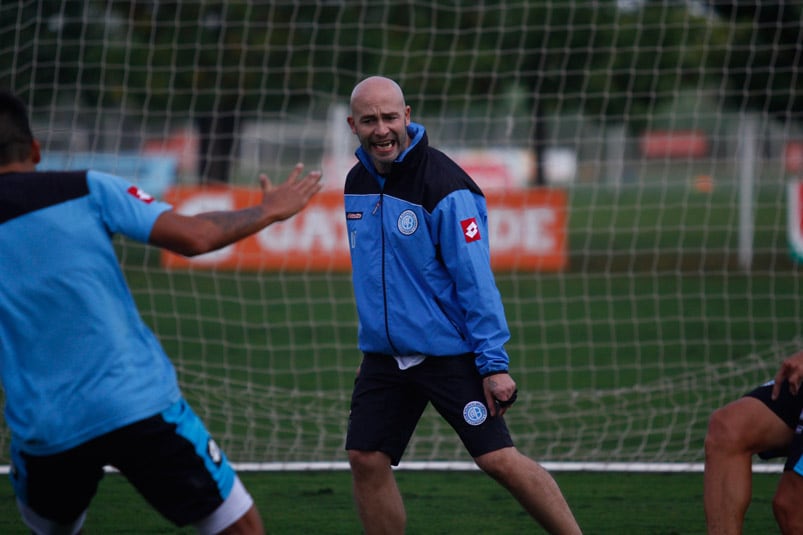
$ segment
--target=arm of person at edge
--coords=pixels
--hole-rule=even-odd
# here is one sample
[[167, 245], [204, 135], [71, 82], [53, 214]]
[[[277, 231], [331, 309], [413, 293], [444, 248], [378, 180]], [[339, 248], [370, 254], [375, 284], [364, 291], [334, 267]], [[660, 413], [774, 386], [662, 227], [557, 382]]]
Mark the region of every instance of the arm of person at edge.
[[206, 212], [194, 215], [182, 215], [173, 210], [165, 212], [158, 217], [152, 229], [149, 239], [149, 243], [185, 256], [194, 256], [219, 249], [257, 232], [270, 224], [290, 218], [304, 208], [310, 200], [321, 188], [321, 173], [317, 171], [310, 172], [304, 178], [299, 179], [304, 166], [298, 163], [285, 181], [277, 187], [273, 185], [266, 175], [259, 176], [263, 199], [259, 204], [238, 210]]
[[775, 376], [772, 394], [772, 399], [777, 399], [780, 393], [783, 382], [788, 380], [790, 393], [793, 395], [798, 395], [803, 378], [803, 349], [784, 360], [781, 364]]

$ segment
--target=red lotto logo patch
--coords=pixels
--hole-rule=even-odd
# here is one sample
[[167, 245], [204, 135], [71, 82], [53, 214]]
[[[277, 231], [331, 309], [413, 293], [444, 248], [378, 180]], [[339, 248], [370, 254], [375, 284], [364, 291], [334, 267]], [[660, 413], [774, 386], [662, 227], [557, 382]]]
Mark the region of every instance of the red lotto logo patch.
[[144, 202], [148, 204], [153, 202], [154, 198], [137, 187], [136, 186], [132, 186], [128, 188], [127, 192], [133, 196]]
[[463, 234], [467, 243], [480, 240], [481, 238], [478, 225], [477, 224], [475, 218], [470, 218], [460, 222], [462, 228]]

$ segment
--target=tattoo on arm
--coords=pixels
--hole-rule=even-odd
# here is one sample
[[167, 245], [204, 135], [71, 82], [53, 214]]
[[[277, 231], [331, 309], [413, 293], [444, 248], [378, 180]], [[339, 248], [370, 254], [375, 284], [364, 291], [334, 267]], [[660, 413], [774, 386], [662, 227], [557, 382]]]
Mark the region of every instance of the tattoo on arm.
[[217, 211], [198, 214], [198, 217], [211, 222], [217, 226], [225, 236], [229, 236], [233, 234], [237, 235], [254, 232], [263, 226], [263, 212], [260, 206], [254, 206], [249, 208], [228, 212]]

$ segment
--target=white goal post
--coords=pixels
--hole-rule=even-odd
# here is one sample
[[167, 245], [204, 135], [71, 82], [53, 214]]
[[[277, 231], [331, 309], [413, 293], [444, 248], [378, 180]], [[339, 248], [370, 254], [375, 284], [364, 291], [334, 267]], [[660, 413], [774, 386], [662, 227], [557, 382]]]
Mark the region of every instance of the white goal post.
[[[137, 2], [70, 0], [62, 2], [3, 2], [0, 6], [0, 86], [16, 91], [29, 106], [45, 157], [41, 168], [93, 167], [123, 175], [184, 211], [248, 202], [261, 171], [280, 181], [298, 160], [325, 171], [326, 189], [305, 213], [237, 246], [191, 262], [122, 239], [117, 242], [120, 259], [145, 321], [155, 330], [177, 367], [184, 392], [232, 460], [244, 469], [341, 469], [350, 391], [360, 358], [340, 196], [356, 143], [345, 122], [350, 90], [363, 77], [379, 73], [400, 82], [415, 120], [426, 126], [431, 144], [447, 152], [473, 175], [488, 195], [495, 272], [512, 333], [508, 348], [520, 398], [507, 417], [518, 448], [554, 469], [700, 470], [706, 424], [711, 411], [771, 377], [783, 356], [803, 346], [803, 285], [794, 249], [803, 227], [786, 222], [803, 203], [795, 194], [803, 174], [803, 78], [799, 5], [758, 14], [712, 2], [498, 0], [485, 2], [272, 0]], [[466, 469], [471, 460], [448, 425], [428, 409], [407, 451], [401, 468]], [[8, 430], [0, 421], [0, 464], [8, 464]], [[755, 469], [777, 471], [776, 462]]]

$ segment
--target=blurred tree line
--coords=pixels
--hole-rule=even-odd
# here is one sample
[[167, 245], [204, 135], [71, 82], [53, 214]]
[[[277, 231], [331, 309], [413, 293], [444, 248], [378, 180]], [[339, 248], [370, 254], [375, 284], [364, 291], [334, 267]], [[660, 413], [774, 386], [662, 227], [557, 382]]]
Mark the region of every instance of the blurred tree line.
[[539, 164], [548, 141], [545, 116], [576, 111], [601, 122], [623, 125], [633, 133], [649, 128], [651, 115], [687, 88], [715, 92], [723, 106], [739, 110], [751, 109], [786, 121], [803, 119], [803, 8], [799, 2], [730, 0], [535, 1], [485, 0], [478, 2], [444, 1], [290, 0], [265, 1], [243, 0], [40, 0], [21, 3], [2, 3], [0, 19], [0, 86], [12, 88], [36, 105], [71, 99], [101, 107], [147, 110], [148, 118], [186, 117], [197, 124], [201, 138], [199, 175], [202, 180], [228, 180], [231, 150], [242, 120], [261, 112], [286, 114], [321, 99], [345, 99], [359, 78], [382, 73], [400, 81], [406, 93], [418, 101], [417, 114], [474, 111], [495, 95], [522, 88], [531, 119], [530, 140]]

